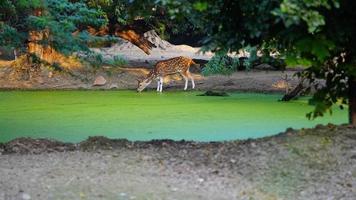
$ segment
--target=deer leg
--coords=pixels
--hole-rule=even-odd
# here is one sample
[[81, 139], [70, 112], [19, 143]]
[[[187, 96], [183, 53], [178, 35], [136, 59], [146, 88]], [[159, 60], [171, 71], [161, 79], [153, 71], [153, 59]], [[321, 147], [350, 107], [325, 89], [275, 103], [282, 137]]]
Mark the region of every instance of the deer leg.
[[160, 88], [161, 82], [160, 84], [160, 79], [158, 79], [157, 82], [157, 92], [161, 91], [160, 90]]
[[193, 77], [189, 71], [187, 71], [187, 74], [191, 81], [192, 85], [192, 89], [196, 88], [195, 87], [195, 83]]
[[162, 92], [163, 86], [163, 77], [160, 77], [160, 92]]
[[187, 90], [188, 84], [188, 79], [186, 73], [187, 72], [183, 72], [181, 73], [180, 73], [183, 78], [185, 81], [185, 85], [184, 90]]
[[185, 85], [184, 90], [187, 90], [188, 84], [188, 78], [184, 76], [183, 77], [185, 81]]

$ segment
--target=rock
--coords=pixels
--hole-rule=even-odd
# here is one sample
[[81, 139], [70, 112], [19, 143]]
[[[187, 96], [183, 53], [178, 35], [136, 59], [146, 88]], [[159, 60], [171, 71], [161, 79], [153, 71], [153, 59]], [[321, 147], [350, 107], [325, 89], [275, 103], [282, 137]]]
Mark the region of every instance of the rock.
[[254, 69], [263, 70], [276, 70], [276, 68], [268, 64], [263, 63], [263, 64], [258, 65], [254, 67]]
[[31, 196], [30, 195], [26, 193], [22, 193], [21, 198], [23, 200], [30, 200], [31, 198]]
[[52, 78], [53, 76], [53, 72], [51, 70], [48, 74], [48, 78]]
[[118, 195], [123, 196], [127, 196], [127, 194], [123, 192], [122, 192]]
[[203, 94], [197, 95], [198, 96], [220, 96], [224, 97], [229, 96], [226, 92], [220, 91], [209, 91], [211, 90], [207, 91]]
[[118, 84], [116, 83], [112, 83], [114, 84], [111, 84], [109, 88], [112, 89], [117, 89], [118, 88]]
[[105, 85], [107, 81], [106, 80], [103, 76], [98, 76], [97, 78], [96, 76], [95, 82], [94, 80], [93, 86], [101, 86]]

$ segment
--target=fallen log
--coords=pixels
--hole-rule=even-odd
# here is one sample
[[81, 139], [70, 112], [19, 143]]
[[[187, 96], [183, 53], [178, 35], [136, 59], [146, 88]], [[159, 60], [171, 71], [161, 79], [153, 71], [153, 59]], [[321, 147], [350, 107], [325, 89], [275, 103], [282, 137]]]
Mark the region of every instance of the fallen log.
[[298, 97], [304, 92], [305, 88], [303, 82], [304, 84], [304, 79], [302, 79], [299, 83], [293, 90], [289, 91], [282, 97], [281, 101], [289, 101]]

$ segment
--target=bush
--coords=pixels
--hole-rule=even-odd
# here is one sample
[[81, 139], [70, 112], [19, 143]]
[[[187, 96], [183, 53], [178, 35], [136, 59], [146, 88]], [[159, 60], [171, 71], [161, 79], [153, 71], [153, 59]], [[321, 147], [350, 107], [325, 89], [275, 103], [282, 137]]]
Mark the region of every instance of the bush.
[[104, 60], [102, 55], [100, 54], [95, 53], [91, 52], [87, 54], [82, 57], [82, 59], [90, 63], [94, 68], [98, 68], [102, 66], [104, 64]]
[[244, 48], [245, 51], [249, 53], [249, 57], [240, 57], [240, 65], [239, 70], [245, 69], [248, 70], [252, 69], [256, 66], [262, 64], [267, 64], [273, 67], [277, 70], [285, 70], [286, 68], [286, 64], [284, 60], [280, 58], [271, 56], [269, 51], [267, 50], [262, 49], [262, 55], [257, 55], [258, 49], [255, 47], [251, 47], [249, 46]]
[[249, 57], [241, 57], [240, 60], [240, 67], [239, 69], [241, 70], [246, 69], [244, 70], [249, 70], [253, 68], [257, 63], [259, 59], [258, 55], [257, 54], [257, 49], [256, 47], [252, 47], [248, 46], [243, 49], [249, 53]]
[[123, 57], [119, 56], [113, 56], [113, 57], [108, 59], [104, 58], [101, 54], [93, 52], [91, 52], [80, 56], [84, 61], [88, 62], [95, 68], [99, 68], [104, 65], [108, 65], [116, 67], [122, 67], [128, 64], [127, 63], [127, 62]]
[[112, 66], [117, 67], [122, 67], [128, 64], [128, 63], [123, 57], [119, 56], [114, 56], [113, 58], [106, 61], [105, 63]]
[[238, 69], [239, 63], [239, 59], [237, 58], [233, 58], [225, 54], [217, 54], [212, 57], [212, 58], [205, 66], [202, 71], [203, 74], [206, 75], [220, 74], [225, 75], [229, 75], [231, 74]]
[[271, 56], [263, 56], [262, 55], [260, 63], [261, 61], [261, 63], [265, 63], [270, 65], [274, 67], [277, 70], [285, 70], [286, 68], [286, 64], [284, 59], [276, 58], [275, 58]]

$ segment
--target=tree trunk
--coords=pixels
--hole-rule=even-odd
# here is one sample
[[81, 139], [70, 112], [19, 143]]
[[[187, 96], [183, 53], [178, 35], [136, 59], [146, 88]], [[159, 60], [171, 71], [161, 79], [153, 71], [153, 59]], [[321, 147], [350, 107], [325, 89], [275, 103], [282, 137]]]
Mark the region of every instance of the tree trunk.
[[60, 62], [63, 58], [64, 60], [64, 56], [56, 51], [49, 45], [43, 46], [40, 42], [43, 40], [47, 40], [50, 34], [49, 30], [45, 29], [46, 30], [34, 31], [29, 31], [28, 53], [33, 54], [40, 58], [40, 59], [49, 63], [52, 64], [55, 62]]
[[293, 90], [290, 91], [292, 92], [288, 92], [282, 97], [281, 101], [289, 101], [296, 98], [303, 92], [304, 88], [303, 83], [299, 83]]
[[304, 84], [304, 78], [302, 78], [299, 83], [293, 90], [289, 91], [288, 85], [287, 83], [286, 94], [282, 97], [281, 101], [289, 101], [296, 98], [300, 96], [305, 89]]
[[130, 42], [141, 49], [142, 50], [148, 55], [150, 55], [150, 51], [155, 45], [148, 40], [142, 35], [138, 34], [133, 30], [125, 30], [121, 31], [116, 31], [115, 34], [116, 36], [124, 39]]
[[[28, 53], [33, 54], [40, 58], [42, 60], [52, 64], [52, 63], [56, 62], [59, 58], [63, 57], [62, 55], [58, 53], [49, 45], [43, 46], [40, 42], [44, 40], [48, 40], [50, 33], [49, 29], [46, 29], [42, 30], [30, 30], [29, 32], [28, 41]], [[38, 8], [33, 11], [33, 15], [36, 16], [41, 16], [43, 11], [43, 9], [42, 8]]]
[[[130, 27], [132, 26], [122, 27], [117, 24], [101, 28], [100, 30], [96, 30], [95, 28], [90, 27], [89, 26], [87, 30], [91, 35], [100, 36], [109, 35], [113, 35], [117, 37], [119, 37], [126, 40], [130, 42], [142, 50], [148, 55], [149, 55], [152, 48], [156, 47], [155, 45], [146, 38], [144, 36], [142, 32], [136, 31], [137, 27]], [[75, 33], [72, 34], [76, 34], [76, 31]], [[144, 30], [139, 30], [142, 31]]]
[[356, 79], [355, 77], [351, 77], [349, 81], [349, 116], [350, 124], [356, 127]]
[[17, 60], [17, 52], [16, 47], [13, 51], [14, 55], [14, 59]]
[[37, 30], [35, 31], [29, 31], [29, 36], [28, 41], [29, 39], [28, 48], [28, 53], [33, 54], [40, 58], [42, 60], [46, 60], [44, 59], [45, 57], [47, 58], [50, 53], [47, 49], [48, 49], [48, 47], [44, 47], [41, 43], [40, 45], [40, 41], [45, 40], [47, 37], [48, 39], [49, 31], [50, 30], [43, 30], [39, 31]]

